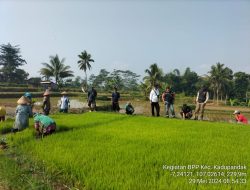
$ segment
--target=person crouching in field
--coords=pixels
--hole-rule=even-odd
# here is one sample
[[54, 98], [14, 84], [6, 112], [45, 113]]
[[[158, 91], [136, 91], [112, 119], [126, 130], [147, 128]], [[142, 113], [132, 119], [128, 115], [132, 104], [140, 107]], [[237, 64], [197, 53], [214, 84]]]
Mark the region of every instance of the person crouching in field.
[[184, 120], [187, 119], [191, 119], [192, 115], [192, 111], [191, 107], [186, 104], [182, 104], [184, 105], [182, 106], [180, 114], [181, 116]]
[[68, 109], [70, 108], [70, 101], [68, 97], [66, 96], [67, 94], [67, 92], [63, 91], [65, 92], [60, 93], [63, 95], [60, 100], [60, 112], [67, 113], [68, 113]]
[[162, 101], [164, 102], [166, 114], [166, 117], [169, 117], [169, 112], [170, 110], [170, 114], [173, 119], [175, 117], [174, 104], [174, 100], [175, 96], [174, 92], [172, 92], [169, 86], [167, 86], [165, 91], [163, 92], [162, 97]]
[[132, 102], [128, 102], [125, 107], [126, 114], [128, 115], [132, 115], [134, 113], [134, 109], [131, 103]]
[[111, 99], [112, 103], [112, 107], [113, 111], [118, 112], [120, 111], [119, 102], [120, 97], [120, 93], [117, 91], [117, 87], [114, 87], [114, 92], [112, 94], [112, 101]]
[[209, 95], [207, 87], [203, 86], [198, 92], [197, 94], [196, 101], [195, 117], [195, 118], [193, 119], [198, 120], [198, 116], [200, 111], [201, 111], [200, 118], [202, 121], [203, 119], [203, 118], [205, 106], [209, 98]]
[[233, 114], [235, 115], [235, 119], [237, 123], [248, 124], [248, 122], [247, 118], [243, 115], [241, 114], [239, 110], [235, 110]]
[[43, 103], [42, 108], [45, 115], [49, 115], [49, 114], [51, 107], [50, 98], [50, 94], [49, 90], [46, 90], [44, 94], [43, 93], [44, 98], [43, 99]]
[[34, 122], [35, 122], [34, 126], [38, 135], [48, 135], [54, 133], [56, 129], [56, 125], [55, 121], [48, 116], [42, 114], [36, 113], [32, 116], [34, 116]]
[[155, 84], [153, 89], [151, 90], [149, 98], [150, 100], [151, 106], [151, 110], [152, 116], [155, 116], [154, 107], [156, 110], [157, 117], [161, 115], [160, 114], [159, 98], [160, 95], [159, 90], [159, 85], [157, 84]]
[[17, 101], [17, 103], [18, 105], [16, 109], [16, 116], [14, 125], [12, 130], [13, 132], [20, 131], [28, 127], [29, 125], [29, 116], [32, 116], [32, 113], [28, 104], [29, 102], [29, 100], [23, 96]]
[[5, 121], [6, 111], [6, 110], [5, 106], [0, 106], [0, 122]]

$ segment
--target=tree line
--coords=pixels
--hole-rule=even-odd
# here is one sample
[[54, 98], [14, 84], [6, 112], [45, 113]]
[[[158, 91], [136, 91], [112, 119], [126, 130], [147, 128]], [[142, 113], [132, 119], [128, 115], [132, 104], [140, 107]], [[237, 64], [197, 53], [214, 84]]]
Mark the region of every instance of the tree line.
[[145, 70], [145, 75], [142, 81], [140, 81], [140, 76], [129, 70], [118, 70], [108, 71], [105, 69], [101, 69], [97, 75], [92, 74], [87, 78], [87, 71], [91, 69], [94, 60], [91, 55], [85, 50], [78, 55], [79, 60], [77, 62], [79, 69], [84, 71], [85, 77], [81, 78], [80, 76], [75, 77], [73, 72], [68, 65], [65, 64], [65, 58], [60, 59], [58, 55], [50, 56], [48, 63], [41, 63], [40, 76], [41, 77], [29, 78], [29, 73], [18, 67], [28, 63], [20, 56], [20, 50], [19, 46], [13, 46], [10, 44], [0, 46], [0, 81], [2, 82], [22, 84], [28, 81], [37, 84], [42, 80], [49, 80], [54, 79], [56, 84], [60, 86], [77, 87], [83, 87], [87, 89], [89, 85], [93, 85], [99, 90], [104, 91], [109, 90], [116, 86], [121, 90], [128, 91], [142, 91], [146, 98], [150, 90], [157, 82], [163, 91], [166, 86], [170, 86], [176, 93], [182, 93], [188, 96], [194, 96], [199, 88], [204, 85], [209, 88], [211, 96], [216, 102], [230, 100], [232, 103], [234, 99], [247, 102], [250, 95], [249, 91], [250, 87], [250, 74], [243, 72], [234, 72], [223, 64], [219, 62], [212, 66], [207, 75], [201, 76], [187, 67], [183, 73], [176, 69], [168, 73], [164, 73], [163, 69], [158, 67], [157, 63], [153, 63], [149, 68]]
[[178, 69], [176, 69], [171, 72], [164, 74], [163, 70], [155, 63], [150, 66], [150, 68], [145, 70], [146, 75], [143, 79], [142, 88], [146, 95], [157, 82], [162, 88], [169, 86], [177, 93], [182, 93], [187, 96], [191, 96], [196, 95], [197, 91], [203, 86], [205, 86], [209, 88], [211, 98], [216, 102], [222, 101], [226, 101], [231, 99], [231, 103], [235, 99], [242, 102], [243, 101], [247, 103], [250, 98], [250, 92], [249, 94], [250, 84], [250, 75], [244, 72], [234, 72], [223, 64], [219, 62], [214, 65], [212, 65], [210, 71], [208, 71], [207, 75], [199, 76], [196, 72], [192, 71], [188, 66], [182, 75]]

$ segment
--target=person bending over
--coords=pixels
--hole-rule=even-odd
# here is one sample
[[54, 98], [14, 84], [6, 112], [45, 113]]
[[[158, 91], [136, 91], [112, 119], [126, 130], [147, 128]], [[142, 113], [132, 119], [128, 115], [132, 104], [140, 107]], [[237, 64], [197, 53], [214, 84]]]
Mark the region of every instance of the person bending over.
[[248, 121], [246, 117], [242, 114], [241, 114], [239, 110], [235, 110], [233, 114], [235, 115], [235, 119], [237, 123], [248, 124]]
[[42, 114], [36, 113], [34, 115], [34, 122], [35, 122], [34, 126], [38, 135], [48, 135], [53, 133], [54, 131], [55, 133], [56, 128], [56, 124], [54, 120], [48, 116]]
[[191, 107], [186, 104], [182, 104], [184, 105], [182, 106], [180, 114], [183, 119], [191, 119], [192, 115], [192, 111]]

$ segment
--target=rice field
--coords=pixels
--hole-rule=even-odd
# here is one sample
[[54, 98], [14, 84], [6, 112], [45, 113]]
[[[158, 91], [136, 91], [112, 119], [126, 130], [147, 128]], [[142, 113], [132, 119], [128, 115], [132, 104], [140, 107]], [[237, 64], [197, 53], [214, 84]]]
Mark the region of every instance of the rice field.
[[[141, 116], [129, 116], [121, 114], [92, 112], [81, 114], [59, 114], [51, 115], [57, 124], [58, 128], [56, 133], [41, 139], [35, 139], [31, 120], [30, 128], [15, 134], [4, 134], [10, 148], [2, 152], [0, 156], [13, 162], [24, 160], [22, 166], [28, 166], [29, 170], [24, 174], [31, 178], [30, 182], [24, 181], [14, 189], [82, 189], [86, 190], [95, 189], [99, 190], [106, 189], [129, 189], [138, 190], [142, 189], [183, 190], [203, 189], [214, 190], [250, 189], [250, 183], [248, 177], [250, 171], [249, 167], [250, 155], [250, 126], [225, 123], [193, 121], [185, 121], [176, 119], [156, 118]], [[242, 169], [215, 168], [221, 166], [246, 166]], [[44, 183], [48, 185], [42, 186], [37, 180], [39, 171]], [[11, 125], [11, 120], [5, 124], [5, 132]], [[4, 168], [2, 158], [0, 164], [0, 169]], [[10, 177], [0, 177], [0, 182]], [[15, 166], [17, 175], [19, 167]], [[1, 122], [0, 127], [4, 127]]]

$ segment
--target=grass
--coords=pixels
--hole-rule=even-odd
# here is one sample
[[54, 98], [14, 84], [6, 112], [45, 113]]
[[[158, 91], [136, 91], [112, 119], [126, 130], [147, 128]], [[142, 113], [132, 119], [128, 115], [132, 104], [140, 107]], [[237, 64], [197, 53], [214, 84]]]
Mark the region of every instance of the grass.
[[[155, 118], [140, 116], [129, 116], [117, 114], [105, 113], [92, 113], [85, 114], [53, 115], [58, 127], [57, 133], [42, 139], [35, 139], [33, 129], [31, 128], [19, 133], [6, 135], [8, 144], [12, 146], [9, 150], [5, 152], [5, 157], [9, 151], [13, 151], [24, 160], [28, 159], [31, 165], [37, 165], [48, 176], [47, 181], [56, 181], [57, 177], [61, 186], [74, 187], [80, 189], [134, 189], [138, 190], [143, 189], [167, 189], [171, 190], [178, 189], [186, 190], [199, 189], [225, 189], [246, 189], [250, 187], [250, 183], [248, 179], [247, 184], [189, 184], [189, 177], [172, 177], [169, 170], [163, 170], [163, 165], [187, 165], [191, 164], [204, 165], [247, 165], [248, 169], [244, 172], [249, 172], [250, 152], [249, 154], [250, 143], [249, 139], [250, 135], [250, 127], [242, 125], [193, 121], [185, 121], [173, 119]], [[199, 169], [185, 170], [186, 171], [205, 171]], [[42, 189], [48, 189], [51, 187], [45, 187]], [[27, 188], [28, 183], [24, 183]], [[55, 185], [53, 189], [57, 189]]]
[[1, 173], [0, 178], [0, 189], [3, 190], [12, 189], [19, 190], [17, 189], [41, 190], [43, 189], [52, 190], [53, 188], [49, 180], [50, 178], [43, 171], [45, 170], [41, 167], [36, 165], [32, 165], [30, 161], [26, 158], [25, 158], [21, 155], [15, 155], [15, 153], [10, 154], [9, 152], [6, 156], [6, 153], [0, 152], [0, 169]]

